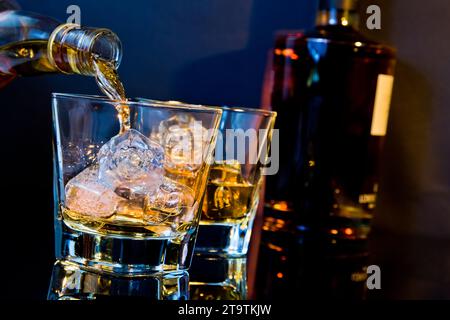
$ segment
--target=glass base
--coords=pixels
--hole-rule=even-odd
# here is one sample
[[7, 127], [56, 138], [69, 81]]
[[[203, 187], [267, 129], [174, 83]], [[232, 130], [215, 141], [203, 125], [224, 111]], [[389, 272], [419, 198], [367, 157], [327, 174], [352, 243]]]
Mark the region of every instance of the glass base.
[[190, 299], [195, 300], [243, 300], [247, 299], [247, 275], [246, 258], [230, 258], [207, 256], [196, 254], [193, 259], [192, 268], [190, 272]]
[[140, 276], [123, 276], [99, 272], [90, 268], [80, 267], [78, 264], [66, 261], [57, 261], [54, 266], [49, 290], [47, 300], [109, 300], [117, 298], [124, 299], [122, 298], [141, 300], [187, 300], [189, 297], [189, 277], [187, 272], [183, 271], [172, 273], [158, 273]]
[[195, 239], [195, 232], [188, 233], [179, 238], [141, 238], [121, 237], [96, 234], [78, 231], [70, 228], [61, 222], [59, 236], [57, 231], [57, 240], [56, 255], [57, 259], [62, 260], [69, 261], [77, 264], [81, 267], [87, 267], [101, 271], [119, 274], [145, 274], [157, 272], [170, 272], [188, 269], [191, 263], [192, 256]]
[[240, 257], [247, 254], [252, 231], [253, 224], [258, 206], [257, 203], [245, 218], [238, 220], [221, 222], [202, 220], [200, 223], [195, 250], [196, 253], [204, 254], [221, 255], [229, 257]]

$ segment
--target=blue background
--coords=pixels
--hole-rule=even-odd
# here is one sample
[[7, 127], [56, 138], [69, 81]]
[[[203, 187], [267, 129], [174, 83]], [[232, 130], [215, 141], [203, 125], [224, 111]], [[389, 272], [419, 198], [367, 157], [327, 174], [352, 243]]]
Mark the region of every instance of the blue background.
[[[272, 44], [275, 30], [308, 27], [313, 26], [316, 1], [302, 1], [282, 0], [278, 1], [244, 0], [173, 0], [87, 1], [83, 0], [41, 1], [19, 1], [23, 9], [41, 13], [63, 21], [67, 20], [66, 8], [72, 4], [77, 4], [81, 9], [81, 23], [86, 26], [105, 27], [114, 31], [122, 41], [124, 50], [123, 62], [120, 68], [120, 73], [129, 97], [141, 96], [159, 99], [183, 100], [195, 103], [258, 106], [260, 102], [261, 89], [264, 67], [268, 50]], [[75, 76], [70, 77], [61, 76], [40, 78], [40, 98], [48, 93], [43, 90], [86, 93], [99, 93], [94, 81]]]
[[[133, 0], [126, 1], [47, 0], [21, 0], [24, 9], [48, 15], [63, 21], [67, 19], [66, 8], [72, 4], [80, 5], [83, 25], [109, 28], [118, 34], [123, 43], [124, 55], [120, 73], [129, 97], [141, 96], [156, 99], [181, 100], [194, 103], [238, 105], [255, 107], [259, 105], [265, 64], [276, 30], [310, 28], [314, 22], [316, 1], [308, 0]], [[384, 163], [382, 189], [375, 225], [389, 232], [439, 237], [447, 242], [450, 237], [450, 88], [450, 43], [447, 39], [450, 26], [450, 2], [439, 0], [395, 0], [362, 1], [379, 4], [382, 9], [382, 31], [363, 31], [373, 38], [393, 44], [400, 50]], [[21, 296], [24, 287], [34, 287], [27, 294], [37, 298], [45, 297], [53, 256], [52, 202], [50, 92], [90, 93], [99, 94], [94, 79], [77, 76], [52, 75], [16, 80], [0, 92], [1, 115], [7, 124], [0, 126], [2, 141], [3, 174], [2, 195], [14, 205], [11, 213], [5, 209], [2, 228], [8, 228], [14, 232], [11, 245], [4, 246], [4, 256], [14, 257], [14, 275], [5, 280], [11, 295]], [[450, 263], [448, 259], [434, 264], [433, 274], [445, 273]], [[403, 297], [418, 298], [405, 291]], [[448, 291], [449, 282], [443, 281], [443, 288]], [[21, 227], [21, 234], [17, 234], [18, 223]], [[399, 288], [405, 287], [404, 283], [397, 283]], [[34, 273], [29, 276], [30, 265]], [[425, 296], [427, 283], [423, 283]]]

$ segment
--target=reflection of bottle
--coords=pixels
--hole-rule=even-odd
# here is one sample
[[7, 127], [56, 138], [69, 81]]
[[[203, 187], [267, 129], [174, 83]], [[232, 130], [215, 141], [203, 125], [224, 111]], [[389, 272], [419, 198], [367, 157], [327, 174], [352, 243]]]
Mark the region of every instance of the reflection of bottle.
[[246, 258], [228, 258], [216, 256], [211, 256], [195, 255], [192, 264], [190, 271], [190, 280], [189, 284], [190, 290], [190, 299], [195, 300], [243, 300], [247, 299], [247, 295]]
[[387, 125], [395, 62], [395, 51], [388, 47], [369, 41], [356, 31], [358, 18], [356, 0], [320, 0], [316, 29], [306, 33], [297, 32], [281, 34], [277, 39], [273, 55], [272, 83], [265, 86], [271, 91], [264, 94], [271, 96], [271, 106], [278, 114], [276, 127], [280, 129], [280, 170], [278, 175], [267, 177], [266, 216], [277, 216], [292, 212], [301, 228], [317, 227], [334, 237], [350, 239], [366, 239], [375, 205], [379, 182], [378, 165]]
[[367, 267], [369, 262], [368, 241], [337, 241], [333, 239], [327, 239], [306, 233], [298, 235], [291, 232], [280, 224], [276, 228], [276, 224], [266, 222], [263, 229], [256, 273], [257, 280], [256, 285], [256, 299], [278, 299], [287, 296], [294, 296], [300, 299], [328, 299], [351, 300], [364, 300], [367, 295]]
[[87, 28], [72, 24], [60, 24], [52, 19], [38, 14], [14, 10], [0, 11], [0, 88], [6, 85], [17, 76], [26, 76], [57, 72], [62, 73], [71, 73], [95, 76], [96, 72], [94, 59], [109, 62], [117, 68], [120, 63], [122, 52], [120, 41], [115, 34], [106, 29]]

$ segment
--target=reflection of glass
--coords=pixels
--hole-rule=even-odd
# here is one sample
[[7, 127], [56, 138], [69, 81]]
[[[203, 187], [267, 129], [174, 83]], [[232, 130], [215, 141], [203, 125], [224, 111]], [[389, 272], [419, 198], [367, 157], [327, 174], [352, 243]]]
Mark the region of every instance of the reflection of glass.
[[188, 282], [189, 278], [187, 272], [183, 271], [172, 273], [160, 273], [131, 277], [123, 275], [100, 273], [81, 267], [77, 264], [58, 261], [55, 265], [53, 269], [52, 279], [48, 295], [48, 300], [101, 300], [126, 297], [129, 298], [153, 300], [184, 300], [188, 299]]
[[261, 168], [261, 163], [266, 161], [276, 114], [268, 111], [249, 109], [224, 108], [220, 127], [220, 131], [215, 156], [215, 162], [212, 166], [208, 182], [198, 237], [195, 251], [203, 253], [223, 254], [235, 256], [245, 255], [248, 249], [253, 222], [258, 206], [260, 189], [262, 181]]
[[[68, 261], [103, 271], [132, 274], [151, 272], [182, 270], [189, 268], [200, 212], [200, 205], [206, 185], [209, 168], [208, 162], [212, 155], [221, 113], [219, 109], [179, 105], [170, 107], [147, 102], [120, 102], [120, 108], [126, 106], [130, 112], [130, 129], [118, 134], [120, 125], [114, 101], [96, 97], [55, 94], [53, 100], [55, 142], [55, 219], [57, 232], [56, 251], [57, 259]], [[194, 119], [205, 132], [195, 151], [200, 153], [193, 166], [186, 165], [180, 170], [170, 170], [173, 159], [168, 156], [166, 140], [155, 138], [154, 134], [163, 134], [166, 123], [180, 121], [185, 118]], [[179, 136], [173, 133], [170, 142], [178, 141]], [[193, 136], [187, 127], [188, 136]]]
[[231, 258], [204, 256], [196, 254], [193, 259], [192, 267], [190, 271], [190, 299], [195, 300], [243, 300], [247, 299], [247, 283], [246, 274], [247, 270], [245, 258]]

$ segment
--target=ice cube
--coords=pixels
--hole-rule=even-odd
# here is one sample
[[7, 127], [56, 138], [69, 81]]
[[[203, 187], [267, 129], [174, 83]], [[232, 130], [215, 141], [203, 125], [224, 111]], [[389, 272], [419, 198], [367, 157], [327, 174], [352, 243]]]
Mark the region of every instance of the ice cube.
[[[192, 189], [168, 178], [164, 178], [163, 182], [156, 192], [147, 196], [145, 200], [145, 208], [144, 219], [147, 223], [156, 224], [167, 222], [171, 223], [189, 220], [193, 220], [193, 214], [190, 218], [194, 200], [194, 193]], [[184, 217], [183, 215], [186, 215], [190, 217]]]
[[214, 182], [221, 183], [242, 183], [243, 181], [242, 173], [241, 168], [241, 164], [236, 160], [228, 160], [224, 161], [217, 161], [211, 166], [209, 180]]
[[127, 193], [129, 199], [142, 198], [147, 194], [155, 192], [161, 184], [164, 173], [163, 163], [164, 161], [164, 150], [162, 146], [143, 135], [134, 129], [130, 129], [114, 137], [100, 149], [98, 156], [100, 181], [113, 190], [119, 190], [121, 194]]
[[98, 166], [90, 166], [68, 182], [65, 188], [65, 206], [70, 210], [80, 214], [97, 218], [109, 218], [115, 214], [119, 202], [123, 200], [123, 198], [119, 197], [115, 192], [98, 181]]
[[158, 132], [153, 134], [164, 147], [166, 155], [165, 164], [166, 169], [171, 172], [176, 171], [182, 174], [189, 174], [193, 175], [201, 166], [203, 159], [203, 150], [207, 137], [207, 130], [192, 116], [184, 114], [182, 115], [176, 115], [160, 123]]
[[234, 160], [220, 161], [211, 166], [209, 181], [207, 186], [206, 195], [202, 209], [204, 218], [213, 220], [232, 219], [242, 218], [247, 214], [251, 204], [254, 186], [246, 181], [242, 175], [240, 162]]
[[143, 202], [144, 201], [134, 201], [126, 199], [125, 199], [119, 203], [117, 209], [117, 217], [120, 218], [126, 217], [125, 218], [137, 219], [141, 221], [143, 220], [144, 213]]

